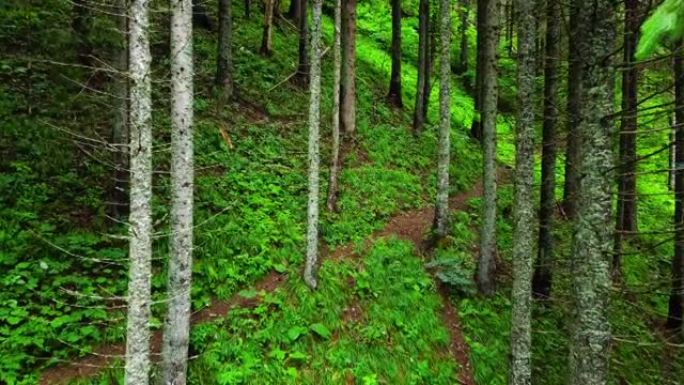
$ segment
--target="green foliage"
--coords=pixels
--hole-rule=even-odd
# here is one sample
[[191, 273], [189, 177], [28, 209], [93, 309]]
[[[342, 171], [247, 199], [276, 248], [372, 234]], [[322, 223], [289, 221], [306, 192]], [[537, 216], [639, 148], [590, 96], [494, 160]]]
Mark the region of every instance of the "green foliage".
[[655, 51], [657, 47], [665, 41], [676, 42], [684, 35], [684, 1], [680, 0], [666, 0], [657, 7], [655, 11], [643, 24], [641, 28], [641, 33], [636, 54], [636, 59], [644, 59], [649, 56]]

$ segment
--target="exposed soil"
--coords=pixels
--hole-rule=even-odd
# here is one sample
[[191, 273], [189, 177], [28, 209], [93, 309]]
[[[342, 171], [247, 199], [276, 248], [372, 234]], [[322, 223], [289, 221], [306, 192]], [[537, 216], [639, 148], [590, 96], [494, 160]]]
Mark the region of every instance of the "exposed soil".
[[[40, 375], [39, 385], [51, 385], [62, 384], [71, 380], [93, 377], [103, 370], [114, 367], [115, 361], [123, 359], [125, 352], [125, 343], [104, 345], [97, 348], [86, 357], [47, 369]], [[422, 249], [425, 234], [431, 226], [434, 216], [434, 207], [408, 211], [391, 218], [385, 228], [374, 233], [364, 241], [364, 249], [368, 247], [378, 238], [392, 235], [413, 242], [418, 250]], [[471, 365], [469, 361], [468, 347], [462, 333], [457, 313], [446, 292], [440, 288], [444, 304], [442, 316], [451, 336], [450, 351], [460, 368], [459, 381], [463, 384], [474, 385]], [[262, 295], [249, 299], [236, 294], [226, 300], [213, 302], [210, 306], [191, 315], [191, 322], [194, 324], [206, 322], [223, 317], [235, 308], [254, 307], [261, 301]], [[253, 284], [257, 293], [270, 293], [285, 281], [286, 276], [272, 272]], [[481, 195], [483, 185], [479, 182], [470, 190], [450, 198], [449, 204], [451, 210], [462, 210], [466, 208], [468, 199]], [[335, 260], [357, 256], [355, 252], [355, 245], [350, 243], [324, 252], [324, 257]], [[363, 316], [362, 309], [353, 303], [344, 310], [345, 321], [354, 322]], [[160, 330], [154, 332], [151, 339], [152, 359], [158, 359], [163, 335]]]

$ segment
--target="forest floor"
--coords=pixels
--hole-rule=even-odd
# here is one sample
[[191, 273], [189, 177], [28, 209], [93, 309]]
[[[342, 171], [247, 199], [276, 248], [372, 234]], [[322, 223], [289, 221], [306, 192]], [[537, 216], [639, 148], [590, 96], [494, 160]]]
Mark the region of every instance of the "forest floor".
[[[42, 373], [38, 382], [42, 385], [50, 385], [65, 384], [77, 379], [84, 379], [96, 376], [104, 369], [112, 368], [118, 360], [123, 358], [125, 351], [125, 343], [102, 345], [85, 358], [79, 359], [50, 368]], [[381, 238], [394, 237], [410, 241], [418, 252], [425, 251], [427, 234], [434, 218], [434, 206], [404, 212], [391, 218], [383, 229], [375, 232], [363, 241], [364, 249], [369, 248], [373, 242]], [[475, 385], [473, 373], [469, 357], [469, 349], [461, 329], [458, 313], [450, 298], [448, 289], [435, 278], [435, 284], [442, 299], [442, 319], [450, 335], [449, 350], [459, 368], [458, 377], [459, 383], [467, 385]], [[228, 299], [216, 301], [209, 306], [193, 313], [191, 321], [193, 325], [209, 322], [226, 316], [232, 311], [239, 308], [254, 308], [267, 293], [272, 292], [286, 281], [287, 275], [272, 271], [254, 284], [252, 290], [257, 292], [260, 296], [247, 298], [238, 293]], [[452, 196], [449, 201], [450, 211], [462, 211], [466, 209], [471, 198], [479, 197], [482, 192], [482, 184], [480, 180], [469, 190]], [[321, 260], [329, 259], [333, 261], [359, 257], [356, 244], [350, 243], [333, 249], [325, 249]], [[154, 358], [159, 358], [162, 336], [161, 329], [153, 333], [151, 341], [152, 354]], [[359, 309], [358, 305], [350, 304], [346, 309]], [[293, 277], [293, 279], [300, 279], [298, 275]]]

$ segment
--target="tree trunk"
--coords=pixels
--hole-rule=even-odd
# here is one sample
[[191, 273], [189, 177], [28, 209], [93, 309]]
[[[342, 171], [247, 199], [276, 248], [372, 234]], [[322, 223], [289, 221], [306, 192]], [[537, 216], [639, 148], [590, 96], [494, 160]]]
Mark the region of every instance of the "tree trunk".
[[293, 79], [296, 84], [304, 86], [308, 84], [310, 67], [308, 49], [309, 42], [308, 39], [308, 25], [307, 10], [308, 12], [307, 0], [299, 0], [300, 2], [299, 34], [298, 65], [297, 73]]
[[127, 42], [128, 28], [128, 21], [126, 16], [127, 0], [117, 0], [115, 5], [116, 23], [121, 36], [121, 46], [116, 48], [114, 55], [114, 65], [117, 71], [113, 91], [113, 99], [114, 111], [111, 140], [116, 149], [115, 160], [116, 167], [111, 201], [112, 203], [110, 213], [113, 217], [119, 219], [124, 217], [128, 212], [127, 191], [129, 175], [128, 148], [129, 133], [128, 116], [129, 87], [128, 82], [128, 46]]
[[438, 180], [437, 198], [435, 208], [435, 218], [434, 223], [435, 233], [438, 238], [442, 238], [446, 236], [448, 232], [448, 218], [449, 214], [448, 207], [449, 183], [450, 143], [451, 114], [450, 109], [450, 82], [451, 72], [450, 65], [451, 61], [450, 56], [451, 30], [451, 12], [449, 0], [440, 0], [440, 7], [441, 15], [440, 30], [440, 118], [438, 154], [438, 168], [437, 172]]
[[186, 381], [187, 363], [190, 328], [191, 303], [190, 299], [192, 266], [193, 232], [193, 190], [194, 184], [193, 169], [193, 54], [191, 0], [173, 0], [171, 11], [171, 90], [172, 94], [171, 123], [172, 158], [171, 163], [171, 181], [172, 193], [170, 250], [168, 272], [168, 307], [163, 339], [162, 356], [163, 361], [161, 377], [164, 385], [184, 385]]
[[342, 45], [343, 59], [341, 71], [341, 90], [340, 113], [340, 122], [341, 130], [347, 139], [351, 139], [355, 135], [356, 127], [356, 86], [355, 82], [356, 28], [356, 0], [342, 0]]
[[127, 325], [125, 375], [124, 381], [125, 385], [147, 385], [149, 381], [150, 360], [149, 356], [151, 285], [152, 223], [151, 217], [152, 171], [151, 91], [150, 65], [151, 61], [149, 38], [149, 9], [147, 0], [131, 0], [128, 12], [129, 34], [130, 113], [129, 119], [130, 129], [130, 195], [129, 236], [130, 242], [129, 255], [130, 263], [127, 304]]
[[341, 0], [335, 0], [334, 21], [333, 72], [333, 98], [332, 121], [332, 139], [331, 160], [329, 190], [327, 200], [327, 207], [330, 212], [337, 211], [338, 181], [338, 176], [340, 169], [340, 87], [341, 65]]
[[389, 88], [388, 98], [390, 105], [400, 108], [403, 107], [402, 95], [401, 72], [401, 19], [402, 15], [401, 4], [401, 0], [391, 0], [392, 16], [392, 33], [391, 56], [391, 74]]
[[674, 220], [674, 252], [671, 265], [672, 273], [672, 289], [669, 300], [668, 315], [666, 326], [670, 331], [681, 332], [684, 306], [684, 166], [684, 121], [684, 58], [681, 53], [682, 45], [680, 41], [677, 46], [679, 53], [675, 56], [674, 63], [675, 93], [675, 172], [674, 179], [675, 186], [674, 195], [675, 199]]
[[425, 109], [428, 96], [425, 92], [429, 92], [429, 86], [425, 87], [429, 83], [428, 54], [429, 38], [428, 34], [429, 24], [429, 0], [420, 0], [419, 5], [419, 34], [417, 76], [416, 96], [414, 109], [413, 122], [413, 131], [414, 135], [418, 135], [424, 126], [426, 113]]
[[293, 21], [295, 25], [299, 25], [300, 21], [301, 9], [301, 0], [291, 0], [290, 3], [288, 11], [285, 15]]
[[507, 12], [507, 25], [506, 30], [507, 48], [508, 56], [512, 58], [513, 48], [514, 25], [515, 23], [514, 15], [515, 13], [515, 0], [511, 0], [506, 4]]
[[534, 59], [535, 25], [534, 3], [530, 0], [517, 0], [515, 8], [518, 31], [518, 46], [517, 57], [518, 63], [517, 90], [516, 149], [515, 190], [513, 213], [514, 226], [512, 263], [513, 267], [511, 332], [510, 342], [511, 344], [510, 385], [531, 385], [531, 286], [533, 258], [530, 251], [534, 249], [534, 205], [532, 199], [532, 186], [534, 182], [534, 151], [535, 87], [535, 63]]
[[638, 69], [634, 64], [635, 60], [634, 55], [637, 42], [637, 36], [640, 25], [639, 0], [625, 0], [623, 59], [628, 66], [622, 73], [622, 109], [619, 144], [618, 193], [616, 221], [616, 228], [613, 263], [613, 275], [618, 278], [621, 268], [622, 241], [626, 232], [636, 232], [636, 205], [637, 201], [636, 180], [636, 157], [637, 103]]
[[460, 37], [460, 41], [459, 45], [460, 49], [458, 63], [455, 70], [455, 73], [460, 75], [468, 71], [468, 35], [467, 37], [468, 21], [470, 4], [470, 0], [462, 0], [460, 10], [460, 24], [459, 29]]
[[93, 62], [93, 48], [90, 35], [92, 31], [92, 13], [90, 9], [91, 5], [88, 4], [88, 0], [73, 0], [73, 8], [72, 29], [73, 29], [77, 46], [77, 57], [79, 64], [86, 66], [92, 66]]
[[[244, 0], [245, 16], [246, 19], [250, 19], [251, 17], [251, 0]], [[222, 0], [218, 0], [220, 1]]]
[[483, 141], [483, 135], [481, 121], [482, 108], [483, 78], [483, 74], [486, 69], [486, 65], [484, 57], [484, 53], [486, 50], [486, 40], [485, 36], [487, 33], [487, 16], [486, 14], [489, 7], [488, 3], [496, 0], [477, 0], [476, 28], [477, 32], [476, 41], [477, 45], [476, 50], [476, 74], [474, 96], [474, 117], [471, 125], [470, 134], [471, 137], [481, 142]]
[[499, 4], [497, 0], [487, 0], [486, 16], [483, 42], [485, 49], [482, 55], [483, 66], [482, 71], [482, 92], [481, 96], [482, 138], [484, 156], [483, 165], [483, 206], [480, 245], [480, 256], [477, 268], [477, 281], [480, 291], [487, 295], [492, 294], [494, 289], [494, 278], [496, 251], [496, 128], [497, 102], [497, 58], [496, 54], [499, 32], [499, 17], [498, 10]]
[[551, 21], [548, 25], [546, 33], [544, 80], [544, 102], [542, 136], [543, 134], [539, 220], [539, 231], [537, 265], [535, 271], [533, 281], [533, 293], [540, 298], [548, 298], [550, 294], [552, 274], [551, 265], [553, 258], [553, 220], [555, 209], [555, 192], [556, 152], [555, 144], [556, 140], [556, 126], [558, 118], [558, 64], [560, 60], [560, 42], [561, 34], [560, 23], [554, 22], [561, 19], [561, 4], [557, 1], [551, 0], [547, 2], [546, 10], [547, 20]]
[[[264, 23], [262, 37], [262, 42], [260, 50], [260, 53], [265, 56], [269, 56], [272, 55], [272, 27], [274, 7], [275, 0], [265, 0], [264, 5]], [[297, 1], [299, 0], [292, 0]]]
[[218, 89], [220, 103], [221, 105], [232, 98], [234, 89], [233, 78], [232, 52], [231, 48], [232, 44], [232, 6], [230, 0], [219, 0], [219, 23], [217, 55], [217, 71], [215, 81], [215, 85]]
[[581, 28], [586, 28], [586, 38], [581, 39], [578, 50], [582, 55], [578, 58], [587, 70], [583, 72], [579, 132], [583, 149], [579, 169], [582, 180], [579, 187], [579, 198], [572, 250], [573, 286], [575, 309], [575, 322], [570, 341], [570, 355], [569, 364], [571, 385], [605, 385], [607, 380], [610, 342], [611, 338], [608, 311], [611, 285], [610, 272], [610, 257], [612, 250], [611, 204], [613, 159], [613, 123], [609, 117], [612, 113], [615, 70], [610, 59], [615, 46], [614, 2], [607, 0], [598, 0], [588, 3], [581, 3], [579, 21]]
[[311, 289], [316, 289], [317, 283], [314, 272], [318, 255], [318, 225], [319, 167], [319, 139], [321, 88], [321, 28], [322, 0], [313, 0], [313, 18], [311, 48], [310, 98], [309, 121], [309, 137], [308, 141], [309, 163], [308, 227], [307, 234], [307, 255], [304, 273], [304, 280]]
[[570, 29], [568, 38], [569, 50], [567, 105], [567, 131], [565, 161], [563, 208], [565, 215], [574, 220], [577, 209], [577, 194], [580, 182], [578, 170], [582, 147], [578, 129], [580, 121], [579, 112], [581, 102], [583, 66], [579, 49], [585, 34], [585, 27], [580, 25], [578, 13], [581, 5], [575, 1], [570, 2]]

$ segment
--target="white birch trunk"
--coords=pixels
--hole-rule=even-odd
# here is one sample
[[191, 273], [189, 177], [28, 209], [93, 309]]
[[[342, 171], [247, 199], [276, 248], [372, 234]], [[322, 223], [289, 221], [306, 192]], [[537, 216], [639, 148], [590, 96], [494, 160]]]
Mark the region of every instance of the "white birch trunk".
[[128, 12], [129, 22], [129, 57], [130, 95], [130, 208], [130, 248], [129, 252], [130, 264], [128, 290], [128, 310], [126, 348], [125, 377], [124, 381], [126, 385], [148, 385], [150, 362], [149, 355], [149, 328], [151, 293], [152, 222], [151, 217], [152, 177], [151, 87], [150, 70], [151, 57], [148, 32], [149, 26], [147, 0], [131, 0]]
[[163, 358], [162, 371], [162, 380], [164, 385], [185, 385], [186, 377], [190, 324], [190, 296], [192, 265], [193, 231], [193, 68], [192, 22], [192, 0], [173, 0], [171, 20], [171, 71], [172, 105], [171, 111], [172, 125], [172, 154], [171, 173], [172, 195], [171, 222], [170, 257], [168, 271], [168, 310], [165, 325], [162, 353]]
[[313, 21], [311, 37], [311, 56], [310, 79], [309, 140], [308, 146], [309, 162], [309, 184], [308, 207], [307, 252], [304, 273], [304, 280], [313, 290], [317, 284], [314, 274], [318, 255], [318, 220], [319, 172], [319, 128], [320, 124], [321, 72], [321, 24], [322, 0], [313, 0]]
[[451, 75], [450, 58], [451, 22], [450, 16], [451, 12], [449, 0], [440, 0], [441, 12], [440, 35], [441, 40], [440, 55], [440, 120], [438, 154], [438, 187], [435, 214], [435, 229], [437, 237], [442, 237], [446, 236], [448, 229], [448, 204], [449, 182], [450, 144], [450, 91], [449, 84]]

